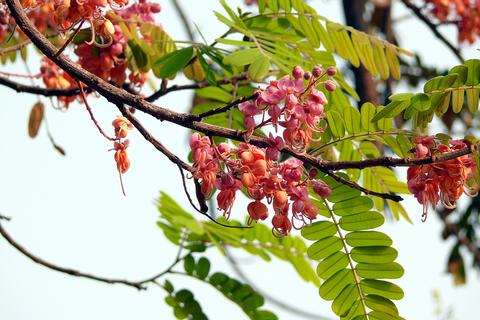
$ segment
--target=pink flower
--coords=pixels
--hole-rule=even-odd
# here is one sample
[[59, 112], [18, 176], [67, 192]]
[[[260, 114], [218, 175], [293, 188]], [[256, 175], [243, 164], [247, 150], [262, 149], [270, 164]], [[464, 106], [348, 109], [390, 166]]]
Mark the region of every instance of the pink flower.
[[276, 231], [282, 236], [286, 236], [291, 231], [292, 225], [288, 217], [288, 216], [280, 214], [275, 214], [272, 220], [272, 224], [275, 231]]
[[257, 200], [248, 204], [247, 209], [248, 212], [251, 218], [252, 219], [256, 221], [259, 220], [265, 220], [268, 216], [268, 209], [266, 205], [261, 202]]
[[314, 192], [323, 198], [328, 198], [330, 195], [332, 191], [330, 187], [324, 182], [320, 180], [314, 180], [312, 188], [313, 188]]
[[303, 164], [303, 162], [295, 158], [291, 158], [287, 160], [281, 165], [280, 173], [285, 180], [290, 183], [294, 182], [298, 182], [301, 178], [302, 172], [303, 171], [301, 167]]

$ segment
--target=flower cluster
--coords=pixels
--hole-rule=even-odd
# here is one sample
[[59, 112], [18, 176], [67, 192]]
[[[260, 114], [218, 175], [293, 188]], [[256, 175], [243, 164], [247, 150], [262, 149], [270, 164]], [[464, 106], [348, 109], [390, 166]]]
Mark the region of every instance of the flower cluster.
[[[467, 185], [467, 181], [472, 179], [476, 165], [472, 155], [466, 155], [446, 161], [425, 165], [410, 167], [407, 172], [408, 186], [409, 190], [417, 199], [419, 203], [423, 204], [423, 210], [422, 221], [426, 220], [429, 204], [435, 207], [440, 200], [446, 208], [454, 208], [456, 205], [456, 201], [464, 192], [470, 195], [476, 192], [476, 188], [472, 188]], [[464, 148], [468, 146], [463, 140], [452, 140], [447, 144], [437, 144], [432, 137], [423, 137], [414, 139], [415, 147], [415, 156], [420, 159], [425, 157], [436, 156]]]
[[[41, 62], [40, 72], [43, 81], [46, 87], [50, 89], [72, 89], [77, 87], [76, 81], [72, 78], [49, 59], [46, 57], [44, 57]], [[75, 100], [76, 96], [59, 96], [57, 101], [60, 101], [64, 107], [68, 107], [69, 103]]]
[[443, 23], [453, 23], [457, 26], [459, 34], [459, 41], [466, 41], [470, 43], [475, 42], [475, 37], [480, 35], [480, 1], [476, 0], [426, 0], [427, 3], [431, 4], [430, 11], [433, 16]]
[[114, 128], [115, 138], [118, 139], [114, 142], [114, 146], [113, 150], [115, 151], [114, 158], [117, 165], [117, 169], [120, 174], [123, 174], [127, 172], [130, 166], [130, 161], [126, 150], [129, 145], [129, 140], [125, 139], [129, 131], [133, 129], [132, 125], [128, 119], [122, 116], [118, 116], [114, 121], [113, 119], [112, 125]]
[[110, 6], [114, 8], [118, 8], [127, 4], [128, 0], [58, 0], [54, 1], [36, 0], [22, 0], [21, 2], [23, 7], [27, 9], [34, 9], [40, 6], [47, 5], [50, 7], [50, 14], [59, 30], [70, 30], [74, 25], [83, 20], [89, 21], [92, 27], [92, 38], [94, 41], [96, 35], [109, 39], [113, 36], [114, 30], [112, 22], [104, 16], [103, 12]]
[[285, 236], [291, 231], [292, 227], [299, 228], [315, 219], [319, 210], [309, 197], [308, 188], [310, 188], [320, 196], [325, 198], [329, 196], [331, 190], [323, 181], [315, 179], [316, 171], [312, 171], [309, 175], [305, 176], [301, 161], [293, 158], [282, 162], [274, 160], [278, 155], [271, 157], [278, 151], [277, 147], [284, 145], [281, 137], [274, 138], [271, 134], [269, 141], [272, 141], [272, 146], [266, 150], [241, 142], [236, 149], [225, 143], [220, 143], [217, 147], [210, 138], [194, 133], [190, 139], [190, 145], [194, 162], [194, 168], [193, 177], [200, 182], [202, 193], [207, 197], [211, 196], [215, 187], [220, 191], [216, 197], [218, 208], [224, 212], [224, 216], [228, 218], [235, 200], [237, 192], [243, 189], [252, 201], [247, 207], [250, 222], [267, 219], [269, 215], [269, 210], [265, 202], [271, 206], [273, 210], [272, 224], [274, 234], [278, 236]]
[[[298, 151], [304, 151], [309, 144], [314, 138], [314, 132], [322, 132], [324, 128], [319, 126], [320, 120], [324, 118], [324, 107], [328, 102], [323, 92], [316, 89], [315, 86], [322, 84], [328, 92], [336, 89], [336, 83], [329, 79], [321, 82], [324, 76], [331, 77], [335, 75], [336, 71], [335, 67], [331, 67], [325, 70], [318, 66], [313, 69], [312, 72], [306, 72], [298, 66], [293, 69], [292, 73], [293, 79], [288, 75], [284, 76], [279, 80], [273, 80], [266, 89], [258, 92], [258, 98], [253, 102], [245, 102], [239, 105], [239, 109], [244, 115], [244, 122], [247, 129], [247, 136], [251, 135], [257, 126], [254, 117], [258, 115], [262, 115], [262, 121], [258, 126], [263, 126], [267, 124], [271, 124], [277, 132], [279, 126], [284, 128], [283, 133], [283, 139], [288, 146]], [[266, 119], [266, 113], [268, 113], [268, 119]]]
[[117, 13], [124, 19], [130, 19], [134, 16], [138, 16], [143, 22], [153, 23], [155, 22], [155, 18], [154, 14], [158, 13], [162, 10], [160, 4], [152, 2], [148, 2], [145, 0], [139, 0], [139, 2], [133, 4], [127, 8], [122, 10], [118, 10]]

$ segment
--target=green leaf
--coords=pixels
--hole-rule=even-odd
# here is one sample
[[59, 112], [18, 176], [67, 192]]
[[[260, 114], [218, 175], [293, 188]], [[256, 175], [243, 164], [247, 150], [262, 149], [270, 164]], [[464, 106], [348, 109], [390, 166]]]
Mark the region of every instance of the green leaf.
[[385, 297], [370, 294], [366, 296], [365, 302], [368, 307], [373, 310], [383, 312], [394, 316], [398, 316], [399, 315], [398, 310], [394, 303], [388, 299], [384, 298]]
[[195, 261], [192, 255], [189, 255], [185, 257], [184, 262], [184, 266], [185, 272], [189, 274], [193, 274], [193, 273], [195, 269]]
[[262, 55], [258, 49], [259, 48], [253, 48], [251, 49], [247, 49], [241, 50], [234, 52], [227, 56], [223, 59], [223, 62], [228, 65], [238, 66], [242, 66], [250, 64], [259, 59]]
[[301, 14], [298, 18], [299, 23], [302, 30], [302, 32], [306, 37], [308, 41], [309, 41], [313, 48], [318, 48], [320, 45], [320, 41], [312, 26], [311, 20], [307, 19], [305, 15]]
[[355, 231], [346, 235], [345, 239], [348, 244], [353, 247], [360, 247], [381, 246], [391, 246], [392, 242], [391, 238], [385, 234], [377, 231]]
[[361, 123], [364, 130], [368, 132], [374, 132], [376, 129], [374, 123], [372, 123], [376, 110], [374, 105], [370, 103], [364, 103], [361, 108]]
[[345, 108], [343, 112], [344, 120], [345, 127], [348, 132], [352, 134], [361, 133], [362, 131], [361, 124], [361, 120], [360, 112], [355, 108], [350, 106]]
[[331, 53], [335, 50], [334, 44], [333, 44], [331, 39], [324, 26], [316, 19], [312, 19], [312, 26], [314, 30], [315, 30], [320, 41], [323, 45], [325, 48], [325, 50]]
[[334, 204], [333, 209], [336, 214], [342, 216], [351, 215], [363, 212], [368, 211], [373, 207], [373, 200], [368, 197], [363, 196], [354, 198], [347, 201], [339, 202]]
[[362, 277], [368, 279], [395, 279], [399, 278], [403, 275], [404, 271], [402, 267], [398, 263], [392, 262], [382, 264], [378, 263], [358, 263], [356, 267], [357, 274]]
[[353, 260], [359, 263], [387, 263], [392, 262], [398, 257], [398, 252], [394, 248], [387, 246], [371, 246], [369, 247], [357, 247], [353, 248], [351, 252], [351, 256]]
[[347, 255], [341, 251], [337, 251], [331, 255], [326, 258], [318, 264], [316, 271], [319, 277], [323, 279], [327, 279], [340, 270], [346, 268], [349, 262]]
[[310, 246], [307, 250], [307, 253], [310, 258], [314, 260], [319, 260], [325, 258], [329, 256], [335, 252], [341, 250], [343, 247], [342, 241], [337, 237], [329, 237], [317, 241]]
[[141, 47], [141, 46], [137, 44], [134, 40], [130, 39], [129, 41], [128, 39], [128, 45], [132, 51], [133, 56], [135, 60], [136, 65], [139, 69], [143, 71], [147, 71], [148, 69], [148, 56], [145, 52]]
[[475, 113], [478, 111], [479, 101], [479, 94], [480, 90], [475, 88], [468, 88], [466, 89], [467, 99], [467, 105], [470, 112]]
[[451, 104], [452, 102], [452, 109], [454, 113], [459, 113], [463, 107], [464, 102], [465, 90], [463, 89], [457, 89], [452, 91]]
[[339, 223], [342, 229], [349, 231], [363, 230], [372, 229], [382, 225], [384, 223], [385, 219], [381, 213], [370, 211], [368, 212], [364, 212], [362, 213], [345, 216], [340, 219]]
[[334, 274], [334, 275], [325, 281], [320, 287], [319, 292], [321, 297], [326, 300], [334, 300], [341, 292], [346, 286], [354, 282], [354, 277], [352, 271], [349, 269], [342, 269]]
[[308, 240], [318, 240], [329, 237], [333, 236], [337, 231], [335, 224], [329, 221], [318, 221], [304, 227], [301, 231], [303, 237]]
[[172, 293], [174, 292], [174, 288], [171, 282], [167, 280], [165, 280], [164, 284], [164, 288], [167, 292]]
[[156, 61], [154, 65], [160, 69], [158, 76], [161, 78], [168, 78], [176, 75], [179, 71], [183, 69], [191, 59], [194, 53], [193, 47], [188, 47], [186, 48], [180, 49], [163, 56]]
[[333, 203], [341, 202], [350, 199], [359, 197], [361, 193], [359, 190], [349, 187], [350, 186], [341, 185], [340, 187], [336, 188], [333, 189], [331, 195], [326, 199]]
[[337, 315], [342, 316], [346, 314], [352, 307], [355, 302], [359, 299], [359, 295], [357, 287], [353, 284], [348, 284], [334, 300], [332, 304], [332, 309]]
[[392, 283], [386, 281], [369, 279], [361, 280], [361, 286], [364, 291], [368, 294], [372, 294], [381, 296], [385, 298], [395, 300], [399, 300], [403, 298], [404, 294], [402, 289], [396, 285]]
[[204, 279], [207, 277], [210, 270], [210, 264], [209, 260], [204, 257], [201, 257], [198, 261], [196, 267], [196, 273], [199, 278]]
[[374, 320], [399, 320], [401, 319], [397, 316], [394, 316], [389, 314], [377, 311], [373, 311], [368, 314], [369, 315], [369, 319]]
[[336, 111], [333, 110], [331, 111], [326, 112], [326, 116], [328, 123], [328, 125], [332, 133], [335, 137], [343, 137], [345, 133], [345, 129], [344, 129], [342, 116]]
[[464, 62], [464, 65], [468, 68], [467, 81], [466, 79], [465, 85], [470, 86], [474, 86], [479, 84], [480, 82], [480, 60], [476, 59], [472, 59]]
[[250, 79], [255, 80], [262, 80], [267, 74], [269, 70], [270, 65], [270, 61], [268, 57], [262, 55], [249, 66], [248, 71], [248, 75]]
[[425, 111], [429, 109], [430, 107], [430, 100], [429, 96], [423, 93], [420, 93], [415, 95], [411, 98], [411, 102], [413, 106], [413, 107], [419, 111]]

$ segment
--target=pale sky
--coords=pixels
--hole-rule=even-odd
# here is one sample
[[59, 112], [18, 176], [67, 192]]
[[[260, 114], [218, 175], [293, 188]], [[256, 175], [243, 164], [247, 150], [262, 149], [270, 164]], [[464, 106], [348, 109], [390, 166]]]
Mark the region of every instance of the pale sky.
[[[148, 277], [164, 269], [174, 258], [176, 247], [170, 245], [156, 225], [158, 214], [153, 202], [162, 189], [189, 210], [177, 169], [136, 132], [131, 133], [130, 157], [132, 165], [124, 180], [128, 197], [122, 197], [112, 153], [106, 152], [112, 146], [98, 134], [83, 106], [74, 103], [65, 114], [47, 107], [48, 121], [57, 143], [66, 149], [67, 157], [61, 157], [51, 147], [43, 126], [37, 139], [31, 140], [27, 134], [27, 120], [30, 109], [37, 99], [32, 95], [18, 94], [8, 88], [0, 88], [2, 100], [0, 134], [0, 174], [1, 214], [13, 217], [11, 222], [3, 224], [12, 236], [36, 255], [54, 263], [103, 276], [136, 280]], [[93, 319], [174, 319], [171, 309], [164, 302], [164, 291], [153, 286], [142, 292], [120, 285], [110, 285], [57, 273], [35, 264], [0, 239], [0, 319], [16, 320], [31, 319], [68, 320]], [[456, 319], [474, 319], [480, 290], [478, 273], [469, 268], [467, 285], [454, 288], [452, 279], [445, 271], [447, 255], [453, 243], [440, 240], [441, 223], [433, 213], [425, 223], [420, 223], [421, 207], [411, 196], [404, 202], [415, 225], [404, 222], [387, 222], [383, 229], [394, 239], [394, 246], [399, 252], [398, 261], [405, 267], [405, 274], [397, 283], [405, 290], [405, 298], [397, 304], [402, 315], [409, 320], [436, 320], [432, 289], [438, 289], [445, 309], [452, 308]], [[313, 285], [303, 283], [290, 266], [282, 262], [266, 263], [254, 258], [243, 259], [245, 272], [264, 290], [300, 308], [335, 319], [328, 302], [322, 301]], [[397, 27], [404, 48], [420, 52], [428, 64], [450, 67], [458, 63], [448, 50], [434, 39], [431, 33], [419, 22], [408, 18]], [[178, 289], [184, 287], [192, 290], [210, 319], [247, 319], [240, 309], [211, 288], [194, 280], [171, 276], [171, 280]], [[183, 4], [209, 41], [226, 30], [214, 17], [212, 9], [221, 10], [216, 0], [192, 1], [183, 0]], [[142, 116], [145, 125], [174, 152], [186, 159], [186, 130]], [[186, 39], [170, 1], [164, 0], [159, 20], [174, 39]], [[99, 121], [108, 129], [111, 121], [119, 112], [104, 100], [91, 98], [90, 103]], [[186, 112], [192, 96], [183, 92], [171, 94], [159, 100], [158, 105]], [[339, 1], [318, 1], [311, 1], [319, 13], [337, 21], [343, 21]], [[218, 253], [210, 254], [213, 271], [223, 271], [235, 277], [227, 263]], [[282, 319], [301, 319], [274, 306], [266, 305]], [[236, 205], [232, 214], [236, 219], [244, 219], [244, 202]], [[394, 16], [404, 16], [406, 12], [399, 4]], [[470, 47], [468, 58], [478, 57], [477, 51]], [[186, 79], [178, 76], [177, 83], [186, 83]], [[15, 71], [24, 72], [23, 66], [17, 65]], [[449, 37], [454, 39], [454, 33], [449, 32]], [[49, 100], [41, 99], [48, 106]]]

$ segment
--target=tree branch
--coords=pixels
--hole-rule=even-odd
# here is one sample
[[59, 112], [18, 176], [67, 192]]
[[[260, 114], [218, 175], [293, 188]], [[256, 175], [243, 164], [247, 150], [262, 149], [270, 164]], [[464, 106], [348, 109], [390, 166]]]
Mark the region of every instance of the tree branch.
[[[196, 83], [183, 85], [173, 85], [167, 88], [162, 87], [151, 95], [144, 99], [149, 102], [154, 102], [159, 98], [171, 92], [175, 91], [195, 89], [200, 89], [211, 86], [210, 82], [209, 83], [207, 80]], [[216, 86], [227, 84], [234, 84], [244, 80], [248, 79], [247, 73], [241, 73], [237, 75], [230, 78], [222, 79], [216, 81]]]
[[457, 48], [444, 37], [438, 30], [437, 26], [433, 23], [422, 13], [420, 8], [416, 6], [407, 0], [401, 0], [402, 3], [408, 8], [422, 21], [427, 25], [435, 36], [448, 47], [461, 63], [463, 63], [464, 59], [459, 49]]
[[7, 232], [3, 227], [3, 226], [0, 222], [0, 234], [15, 248], [25, 256], [34, 262], [50, 269], [73, 276], [79, 277], [86, 278], [93, 280], [110, 284], [121, 284], [137, 288], [137, 289], [142, 290], [147, 289], [143, 286], [143, 282], [134, 282], [126, 280], [120, 279], [102, 277], [87, 273], [84, 273], [73, 269], [61, 267], [47, 261], [31, 253], [24, 247], [15, 241]]
[[[198, 131], [210, 136], [217, 136], [239, 141], [247, 142], [253, 145], [264, 148], [269, 146], [267, 139], [263, 137], [255, 136], [246, 139], [244, 132], [200, 122], [201, 117], [197, 115], [176, 112], [171, 110], [154, 105], [139, 96], [118, 88], [104, 81], [98, 77], [81, 68], [75, 63], [66, 57], [62, 56], [54, 57], [57, 48], [50, 43], [33, 25], [26, 16], [18, 0], [5, 0], [8, 6], [12, 15], [21, 29], [42, 52], [67, 73], [96, 91], [114, 104], [125, 104], [133, 107], [141, 111], [149, 114], [162, 121], [168, 121], [181, 126]], [[382, 158], [376, 161], [375, 159], [356, 162], [332, 162], [319, 159], [311, 155], [298, 153], [288, 147], [283, 147], [281, 151], [315, 167], [321, 171], [329, 174], [331, 170], [337, 170], [345, 168], [363, 168], [371, 166], [387, 166], [398, 165], [409, 160], [403, 159]], [[390, 194], [379, 194], [379, 196], [392, 198]], [[357, 188], [361, 187], [354, 183], [348, 185]], [[419, 161], [428, 163], [428, 160], [423, 159]], [[412, 161], [409, 165], [416, 165]]]
[[[188, 255], [180, 256], [180, 249], [174, 261], [163, 271], [155, 275], [139, 281], [132, 281], [121, 279], [102, 277], [68, 268], [59, 266], [47, 261], [29, 252], [26, 248], [15, 241], [3, 227], [0, 221], [0, 233], [7, 242], [25, 256], [34, 262], [52, 270], [67, 274], [76, 277], [85, 278], [96, 281], [109, 284], [121, 284], [135, 288], [139, 290], [147, 290], [146, 284], [155, 282], [158, 279], [166, 274], [171, 273], [174, 267]], [[9, 220], [11, 219], [0, 214], [0, 220]]]
[[194, 41], [194, 36], [192, 30], [190, 26], [189, 20], [185, 12], [182, 7], [178, 1], [179, 0], [171, 0], [181, 20], [182, 20], [183, 26], [187, 34], [190, 41]]

